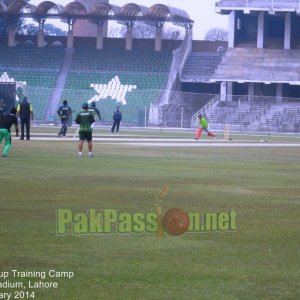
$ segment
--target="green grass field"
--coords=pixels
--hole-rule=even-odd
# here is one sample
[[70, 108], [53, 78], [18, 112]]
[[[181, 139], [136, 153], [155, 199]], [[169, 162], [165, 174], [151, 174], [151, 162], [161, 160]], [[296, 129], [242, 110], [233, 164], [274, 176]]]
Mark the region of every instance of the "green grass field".
[[[0, 288], [0, 294], [19, 291], [35, 293], [35, 299], [197, 299], [300, 299], [300, 235], [300, 147], [230, 147], [200, 146], [208, 140], [205, 136], [196, 147], [171, 147], [128, 145], [117, 141], [126, 135], [135, 138], [182, 138], [189, 142], [194, 137], [194, 132], [156, 131], [128, 131], [112, 136], [116, 141], [95, 141], [94, 146], [95, 159], [90, 159], [86, 155], [79, 160], [77, 156], [77, 141], [72, 139], [55, 141], [24, 141], [14, 140], [9, 158], [0, 158], [0, 176], [1, 180], [0, 199], [0, 282], [10, 284], [21, 282], [22, 288]], [[161, 206], [164, 212], [177, 206], [188, 212], [224, 212], [235, 210], [237, 214], [237, 231], [190, 233], [177, 237], [165, 235], [162, 240], [149, 233], [72, 234], [69, 227], [67, 234], [58, 236], [56, 232], [56, 208], [70, 209], [76, 213], [83, 213], [92, 208], [99, 210], [110, 209], [129, 213], [154, 211], [154, 201], [165, 185], [170, 188]], [[29, 281], [35, 282], [41, 279], [32, 277], [13, 278], [13, 270], [74, 272], [74, 278], [52, 278], [48, 276], [42, 281], [57, 282], [58, 288], [29, 288]], [[239, 136], [234, 134], [232, 143], [240, 140], [244, 143], [267, 139], [269, 143], [278, 142], [300, 144], [300, 139], [293, 136], [275, 137]], [[57, 132], [53, 129], [32, 129], [41, 134]], [[22, 299], [32, 299], [28, 293]], [[97, 131], [100, 136], [109, 132]]]

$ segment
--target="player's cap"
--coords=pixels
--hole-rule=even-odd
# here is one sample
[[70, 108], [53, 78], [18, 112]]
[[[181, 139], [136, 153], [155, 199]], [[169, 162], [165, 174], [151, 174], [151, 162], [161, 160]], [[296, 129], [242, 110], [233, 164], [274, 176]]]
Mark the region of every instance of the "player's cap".
[[23, 100], [25, 100], [26, 102], [27, 98], [26, 95], [25, 97], [24, 95]]
[[202, 114], [200, 113], [198, 113], [198, 117], [201, 118], [202, 116]]
[[82, 106], [83, 109], [88, 109], [88, 104], [86, 103], [85, 102]]
[[68, 101], [67, 103], [67, 100], [64, 100], [63, 103], [65, 105], [67, 105]]
[[95, 107], [96, 105], [95, 101], [94, 103], [93, 101], [91, 104], [91, 107]]

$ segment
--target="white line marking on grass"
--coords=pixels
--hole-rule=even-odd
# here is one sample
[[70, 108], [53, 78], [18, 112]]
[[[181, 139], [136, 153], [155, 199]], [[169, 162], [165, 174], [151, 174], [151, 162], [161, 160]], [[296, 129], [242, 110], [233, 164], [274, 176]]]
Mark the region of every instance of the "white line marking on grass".
[[[93, 138], [94, 144], [111, 145], [141, 146], [146, 147], [300, 147], [300, 143], [265, 143], [259, 142], [237, 141], [232, 141], [228, 142], [221, 140], [202, 140], [198, 141], [185, 139], [169, 138]], [[32, 137], [30, 141], [49, 141], [74, 142], [78, 142], [78, 138], [68, 137], [42, 137]], [[13, 139], [15, 140], [19, 139], [14, 137]]]
[[222, 143], [224, 144], [218, 143], [203, 143], [199, 144], [195, 143], [150, 143], [152, 142], [146, 143], [138, 143], [140, 142], [132, 143], [125, 142], [123, 143], [107, 143], [103, 142], [105, 143], [97, 143], [95, 144], [110, 145], [122, 145], [133, 146], [154, 147], [300, 147], [300, 144], [292, 144], [276, 143], [272, 144], [262, 143], [232, 143], [228, 144]]

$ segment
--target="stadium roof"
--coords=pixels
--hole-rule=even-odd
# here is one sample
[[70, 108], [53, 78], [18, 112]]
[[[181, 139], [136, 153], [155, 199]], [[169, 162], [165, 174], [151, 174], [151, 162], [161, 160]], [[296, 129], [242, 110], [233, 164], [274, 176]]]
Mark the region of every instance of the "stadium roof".
[[283, 12], [296, 11], [298, 14], [300, 11], [300, 5], [299, 0], [243, 0], [221, 0], [216, 3], [216, 12], [223, 14], [227, 14], [233, 10], [241, 10], [246, 12], [255, 11], [262, 11], [279, 12]]
[[14, 20], [16, 17], [31, 18], [39, 22], [43, 22], [48, 18], [58, 18], [65, 22], [72, 23], [77, 19], [86, 19], [93, 23], [101, 25], [108, 20], [115, 20], [122, 24], [127, 25], [132, 24], [136, 21], [142, 21], [150, 25], [158, 27], [162, 26], [166, 22], [170, 22], [175, 25], [183, 27], [190, 30], [193, 26], [194, 21], [190, 19], [188, 14], [184, 10], [160, 4], [156, 4], [148, 8], [134, 3], [128, 3], [121, 7], [104, 2], [100, 2], [94, 5], [88, 5], [83, 1], [77, 1], [71, 2], [64, 6], [51, 1], [43, 1], [37, 6], [29, 4], [28, 1], [22, 0], [11, 0], [7, 5], [0, 0], [0, 16], [4, 15], [9, 19]]

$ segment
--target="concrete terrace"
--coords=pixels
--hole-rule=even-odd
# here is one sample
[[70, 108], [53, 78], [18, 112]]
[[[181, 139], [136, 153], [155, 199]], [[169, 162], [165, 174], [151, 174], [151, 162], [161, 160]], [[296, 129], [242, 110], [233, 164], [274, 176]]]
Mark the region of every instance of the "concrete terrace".
[[220, 12], [228, 10], [233, 10], [248, 9], [262, 11], [267, 11], [271, 9], [275, 10], [292, 11], [298, 11], [300, 7], [299, 1], [297, 0], [283, 0], [285, 1], [279, 0], [222, 0], [216, 3], [216, 12]]
[[223, 57], [222, 61], [219, 65], [211, 79], [211, 81], [223, 81], [246, 82], [261, 82], [270, 83], [274, 82], [300, 84], [300, 50], [267, 49], [245, 48], [230, 48]]

